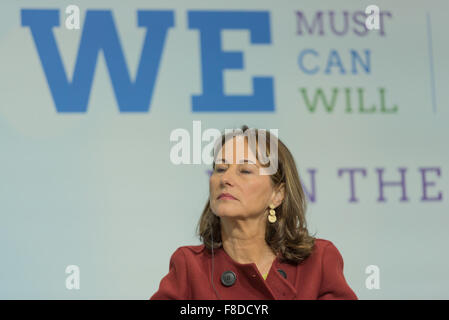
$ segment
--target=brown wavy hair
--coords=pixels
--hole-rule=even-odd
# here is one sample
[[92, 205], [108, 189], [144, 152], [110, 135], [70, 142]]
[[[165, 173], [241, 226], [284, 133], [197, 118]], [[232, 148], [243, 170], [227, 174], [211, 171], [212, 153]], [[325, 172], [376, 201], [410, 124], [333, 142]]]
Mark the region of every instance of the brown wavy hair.
[[[276, 173], [270, 175], [272, 184], [276, 188], [284, 184], [285, 188], [284, 198], [281, 204], [275, 209], [277, 221], [274, 223], [267, 222], [266, 227], [265, 240], [276, 255], [280, 254], [281, 260], [294, 264], [300, 263], [310, 255], [313, 249], [315, 241], [315, 237], [310, 235], [308, 231], [305, 216], [307, 205], [304, 191], [302, 187], [294, 158], [288, 149], [280, 139], [266, 130], [254, 129], [250, 129], [245, 124], [241, 129], [242, 134], [249, 130], [254, 130], [257, 144], [259, 147], [259, 138], [264, 136], [258, 133], [263, 130], [265, 134], [265, 143], [266, 154], [270, 155], [270, 141], [274, 138], [278, 146], [278, 165]], [[210, 250], [212, 247], [217, 248], [222, 246], [220, 218], [213, 213], [210, 207], [210, 197], [208, 199], [197, 226], [197, 233], [206, 248]], [[221, 139], [221, 146], [232, 136], [226, 134], [222, 134]], [[215, 158], [212, 165], [213, 171], [215, 168]], [[255, 152], [257, 159], [257, 155], [260, 153]]]

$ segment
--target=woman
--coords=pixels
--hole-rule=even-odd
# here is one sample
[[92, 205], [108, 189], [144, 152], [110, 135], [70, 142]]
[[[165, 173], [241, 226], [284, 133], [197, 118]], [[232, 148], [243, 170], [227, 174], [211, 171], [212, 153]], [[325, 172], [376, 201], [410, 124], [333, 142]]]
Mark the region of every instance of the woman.
[[305, 222], [306, 201], [294, 160], [289, 150], [276, 136], [264, 130], [249, 129], [244, 125], [239, 134], [222, 135], [219, 147], [214, 150], [213, 172], [210, 177], [210, 195], [198, 225], [198, 232], [203, 245], [181, 246], [171, 256], [168, 274], [162, 279], [158, 291], [149, 299], [224, 299], [228, 300], [241, 299], [249, 300], [258, 299], [358, 299], [344, 278], [342, 257], [332, 242], [309, 235]]

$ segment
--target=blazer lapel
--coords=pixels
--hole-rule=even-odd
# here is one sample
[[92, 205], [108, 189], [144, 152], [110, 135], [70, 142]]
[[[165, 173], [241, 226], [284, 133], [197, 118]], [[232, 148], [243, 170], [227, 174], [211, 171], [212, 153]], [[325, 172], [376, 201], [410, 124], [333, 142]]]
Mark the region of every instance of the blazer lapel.
[[[275, 300], [293, 300], [297, 295], [297, 291], [293, 284], [295, 283], [296, 269], [294, 266], [280, 262], [278, 258], [276, 258], [265, 281], [267, 286], [273, 294]], [[284, 278], [281, 272], [283, 272], [287, 278]]]
[[[214, 278], [214, 282], [220, 284], [220, 277], [225, 271], [230, 270], [237, 274], [236, 284], [228, 288], [218, 285], [220, 295], [223, 295], [225, 299], [247, 299], [245, 292], [249, 290], [260, 297], [259, 299], [290, 300], [294, 299], [298, 293], [292, 283], [295, 283], [296, 267], [288, 264], [281, 263], [278, 257], [275, 259], [271, 267], [266, 280], [263, 279], [258, 270], [256, 264], [252, 263], [246, 264], [240, 264], [230, 258], [222, 247], [217, 252], [216, 259], [216, 266]], [[287, 279], [277, 270], [281, 269], [287, 275]]]

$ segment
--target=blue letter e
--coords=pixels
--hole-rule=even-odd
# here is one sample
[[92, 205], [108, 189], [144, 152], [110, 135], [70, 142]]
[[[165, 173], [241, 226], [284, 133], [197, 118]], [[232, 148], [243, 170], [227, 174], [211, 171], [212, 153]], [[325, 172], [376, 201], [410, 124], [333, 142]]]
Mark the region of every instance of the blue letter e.
[[269, 13], [265, 12], [212, 11], [188, 11], [188, 17], [189, 29], [199, 29], [200, 33], [202, 73], [202, 95], [192, 97], [192, 112], [217, 111], [228, 111], [232, 112], [239, 111], [274, 111], [273, 84], [273, 77], [253, 77], [253, 95], [224, 95], [223, 88], [223, 69], [243, 69], [242, 52], [224, 52], [221, 48], [221, 30], [226, 29], [249, 29], [251, 44], [271, 44], [270, 34]]

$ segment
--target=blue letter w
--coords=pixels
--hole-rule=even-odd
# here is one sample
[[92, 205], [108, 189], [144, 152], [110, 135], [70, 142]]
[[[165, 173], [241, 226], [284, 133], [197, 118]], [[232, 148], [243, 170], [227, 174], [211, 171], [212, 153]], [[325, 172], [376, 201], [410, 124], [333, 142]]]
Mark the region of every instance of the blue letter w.
[[[103, 52], [120, 112], [148, 112], [151, 99], [166, 36], [168, 29], [174, 25], [173, 11], [137, 11], [138, 25], [147, 29], [136, 75], [135, 81], [131, 80], [112, 15], [110, 11], [98, 10], [87, 10], [73, 76], [71, 84], [68, 80], [53, 33], [52, 28], [59, 25], [59, 10], [47, 10], [23, 9], [21, 12], [22, 26], [29, 26], [58, 112], [86, 112], [98, 55], [101, 49]], [[149, 28], [151, 32], [151, 42], [150, 35]]]

